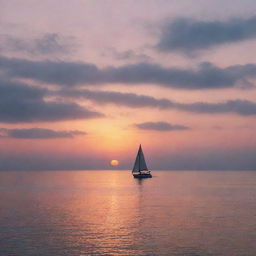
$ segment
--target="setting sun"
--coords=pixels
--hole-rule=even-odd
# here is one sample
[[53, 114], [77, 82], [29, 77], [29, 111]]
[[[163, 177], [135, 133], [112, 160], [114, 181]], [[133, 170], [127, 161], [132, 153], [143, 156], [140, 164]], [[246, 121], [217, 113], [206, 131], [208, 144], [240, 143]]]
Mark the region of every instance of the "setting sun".
[[113, 166], [115, 166], [119, 165], [119, 161], [117, 160], [111, 160], [110, 164]]

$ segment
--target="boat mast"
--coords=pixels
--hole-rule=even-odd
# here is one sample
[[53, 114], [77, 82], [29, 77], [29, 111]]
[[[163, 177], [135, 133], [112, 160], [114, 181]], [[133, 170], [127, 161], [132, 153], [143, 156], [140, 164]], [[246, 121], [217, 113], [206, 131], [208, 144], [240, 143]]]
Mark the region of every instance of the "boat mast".
[[141, 143], [140, 145], [138, 154], [139, 156], [139, 173], [141, 173], [140, 166], [140, 155], [141, 147]]

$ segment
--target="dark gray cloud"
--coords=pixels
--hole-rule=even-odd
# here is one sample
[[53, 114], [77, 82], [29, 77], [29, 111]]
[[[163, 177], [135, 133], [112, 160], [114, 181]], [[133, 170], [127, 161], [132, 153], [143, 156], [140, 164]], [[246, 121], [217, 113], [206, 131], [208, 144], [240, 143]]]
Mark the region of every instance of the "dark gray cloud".
[[0, 128], [0, 136], [3, 137], [7, 137], [21, 139], [44, 139], [63, 138], [72, 138], [75, 136], [81, 135], [85, 135], [87, 133], [86, 132], [74, 130], [72, 131], [57, 131], [49, 129], [39, 128], [19, 129], [12, 129]]
[[79, 119], [94, 118], [104, 116], [97, 112], [91, 111], [75, 103], [69, 103], [54, 101], [47, 101], [43, 98], [47, 95], [47, 90], [43, 89], [33, 86], [28, 86], [22, 83], [12, 82], [2, 79], [0, 79], [0, 122], [11, 123], [26, 122], [47, 121], [55, 121], [68, 120]]
[[199, 102], [188, 104], [177, 103], [176, 106], [178, 109], [188, 111], [199, 113], [213, 113], [211, 114], [218, 113], [235, 113], [243, 116], [256, 115], [256, 102], [252, 102], [247, 100], [242, 100], [236, 99], [238, 100], [229, 100], [225, 102], [219, 103], [213, 103]]
[[233, 19], [226, 21], [199, 21], [191, 19], [177, 19], [170, 23], [164, 26], [160, 40], [157, 46], [158, 49], [162, 51], [179, 51], [189, 53], [203, 49], [207, 49], [214, 46], [224, 44], [255, 38], [256, 38], [256, 16], [249, 18]]
[[145, 130], [165, 131], [185, 130], [187, 130], [191, 128], [183, 125], [176, 125], [165, 122], [143, 122], [145, 123], [135, 124], [135, 125], [137, 128]]
[[99, 83], [100, 81], [101, 75], [97, 67], [94, 65], [84, 63], [74, 62], [68, 62], [40, 61], [33, 61], [22, 59], [14, 59], [10, 58], [0, 57], [0, 69], [6, 71], [6, 75], [11, 77], [32, 79], [46, 83], [50, 83], [62, 85], [74, 85], [83, 83], [88, 84]]
[[226, 68], [220, 68], [215, 66], [210, 63], [202, 63], [195, 69], [167, 68], [154, 64], [143, 63], [126, 65], [119, 67], [109, 67], [101, 69], [92, 64], [76, 62], [31, 61], [23, 59], [13, 59], [4, 57], [0, 57], [0, 69], [4, 72], [6, 76], [18, 78], [26, 78], [35, 80], [46, 83], [68, 86], [75, 85], [96, 85], [110, 83], [120, 83], [132, 85], [145, 84], [154, 84], [170, 88], [187, 89], [217, 89], [234, 87], [238, 85], [243, 86], [252, 86], [252, 79], [256, 77], [256, 64], [238, 65], [230, 66]]
[[199, 102], [191, 103], [181, 103], [169, 100], [164, 98], [160, 99], [155, 98], [150, 96], [139, 95], [132, 93], [125, 93], [110, 91], [95, 91], [83, 89], [84, 90], [69, 90], [65, 89], [53, 93], [65, 97], [70, 97], [78, 99], [80, 98], [90, 100], [98, 104], [114, 104], [120, 106], [125, 106], [133, 108], [149, 107], [163, 109], [173, 109], [197, 113], [206, 113], [210, 114], [225, 113], [233, 113], [238, 114], [243, 116], [256, 115], [256, 102], [245, 100], [239, 100], [239, 99], [216, 103]]
[[71, 42], [71, 38], [67, 38], [60, 35], [56, 33], [48, 33], [38, 38], [32, 39], [25, 39], [19, 38], [9, 35], [0, 35], [0, 39], [1, 45], [0, 49], [3, 51], [18, 52], [23, 52], [30, 55], [44, 55], [65, 54], [70, 53], [73, 49], [73, 42]]

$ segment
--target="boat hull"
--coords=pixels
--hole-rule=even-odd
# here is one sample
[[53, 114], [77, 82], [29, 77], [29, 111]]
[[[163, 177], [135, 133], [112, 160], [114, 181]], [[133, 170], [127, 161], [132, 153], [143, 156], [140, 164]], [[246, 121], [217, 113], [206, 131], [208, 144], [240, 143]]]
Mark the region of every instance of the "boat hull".
[[143, 178], [152, 178], [152, 175], [150, 174], [133, 174], [133, 177], [136, 178], [142, 179]]

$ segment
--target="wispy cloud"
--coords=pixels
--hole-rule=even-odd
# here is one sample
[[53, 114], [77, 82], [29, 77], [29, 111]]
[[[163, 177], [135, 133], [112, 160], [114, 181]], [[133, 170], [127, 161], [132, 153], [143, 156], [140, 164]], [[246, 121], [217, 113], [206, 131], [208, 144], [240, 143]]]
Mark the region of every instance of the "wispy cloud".
[[190, 54], [192, 52], [213, 47], [218, 45], [241, 41], [256, 38], [256, 16], [248, 18], [232, 19], [225, 21], [200, 21], [193, 19], [183, 19], [179, 18], [165, 25], [163, 28], [160, 40], [157, 46], [158, 49], [162, 51], [178, 51]]
[[0, 137], [7, 137], [21, 139], [45, 139], [64, 138], [72, 138], [75, 136], [81, 135], [85, 135], [87, 133], [86, 132], [74, 130], [72, 131], [59, 131], [48, 129], [39, 128], [19, 129], [14, 129], [0, 128]]
[[147, 130], [164, 131], [170, 131], [183, 130], [187, 130], [191, 128], [183, 125], [172, 124], [165, 122], [145, 122], [143, 123], [135, 124], [136, 127], [140, 129]]
[[125, 106], [133, 108], [148, 107], [154, 107], [164, 109], [170, 108], [174, 107], [174, 103], [167, 99], [159, 99], [149, 96], [144, 95], [140, 95], [133, 93], [125, 93], [114, 91], [101, 91], [97, 90], [79, 89], [81, 90], [75, 89], [63, 89], [61, 90], [52, 92], [53, 96], [54, 95], [65, 97], [69, 97], [77, 99], [86, 99], [94, 102], [98, 104], [113, 104], [121, 106]]
[[29, 55], [52, 55], [63, 54], [65, 55], [72, 52], [74, 49], [74, 43], [70, 38], [62, 36], [56, 33], [47, 33], [38, 38], [26, 39], [16, 37], [9, 35], [0, 35], [1, 48], [3, 51], [16, 52], [23, 52]]
[[109, 83], [116, 84], [122, 83], [127, 85], [152, 84], [165, 87], [191, 90], [206, 89], [217, 89], [234, 87], [238, 85], [245, 87], [252, 86], [251, 78], [256, 78], [256, 64], [236, 65], [224, 68], [220, 68], [210, 63], [202, 63], [195, 69], [170, 68], [166, 68], [156, 64], [143, 63], [126, 65], [119, 67], [110, 67], [99, 69], [96, 65], [87, 63], [77, 62], [45, 61], [33, 61], [22, 59], [16, 59], [0, 57], [0, 69], [7, 75], [11, 77], [33, 79], [41, 82], [67, 86], [78, 85], [97, 85]]
[[136, 52], [136, 51], [131, 49], [123, 51], [119, 51], [114, 48], [110, 48], [109, 50], [108, 48], [108, 53], [110, 53], [115, 59], [120, 60], [126, 60], [143, 61], [147, 61], [151, 60], [151, 57], [143, 53]]
[[164, 109], [173, 109], [190, 112], [199, 113], [211, 114], [226, 113], [233, 113], [238, 114], [244, 116], [256, 115], [256, 102], [246, 100], [242, 100], [238, 99], [221, 102], [213, 103], [205, 102], [183, 103], [172, 101], [168, 99], [164, 98], [159, 99], [149, 96], [144, 95], [140, 95], [133, 93], [124, 93], [112, 91], [107, 91], [91, 90], [83, 89], [79, 90], [73, 89], [65, 89], [53, 92], [54, 95], [65, 97], [69, 97], [77, 99], [86, 99], [94, 102], [98, 104], [114, 104], [120, 106], [126, 106], [132, 108], [139, 108], [146, 107]]

